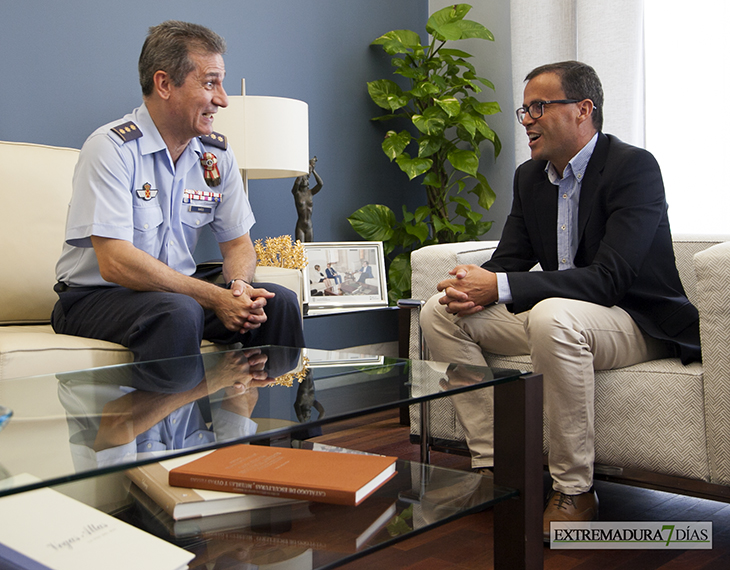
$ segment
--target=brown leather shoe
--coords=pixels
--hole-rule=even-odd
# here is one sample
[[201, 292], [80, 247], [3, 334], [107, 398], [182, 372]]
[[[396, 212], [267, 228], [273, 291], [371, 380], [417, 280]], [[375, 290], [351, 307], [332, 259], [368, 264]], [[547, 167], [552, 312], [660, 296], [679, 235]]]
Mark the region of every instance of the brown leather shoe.
[[550, 522], [592, 521], [597, 519], [599, 502], [596, 492], [592, 491], [576, 495], [567, 495], [563, 493], [555, 491], [551, 491], [543, 517], [543, 526], [544, 542], [550, 542]]

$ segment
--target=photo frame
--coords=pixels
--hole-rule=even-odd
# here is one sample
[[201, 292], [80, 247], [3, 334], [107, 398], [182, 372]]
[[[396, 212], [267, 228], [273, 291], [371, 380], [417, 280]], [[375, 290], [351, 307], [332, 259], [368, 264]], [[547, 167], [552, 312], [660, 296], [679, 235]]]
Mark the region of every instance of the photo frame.
[[323, 309], [335, 308], [388, 306], [388, 300], [384, 253], [382, 242], [304, 242], [303, 245], [307, 256], [308, 264], [304, 270], [305, 280], [305, 293], [304, 300], [311, 312]]
[[327, 351], [315, 349], [304, 349], [305, 356], [307, 357], [307, 367], [312, 369], [321, 368], [336, 367], [346, 365], [382, 365], [385, 361], [385, 357], [381, 355], [371, 355], [354, 352], [340, 351]]

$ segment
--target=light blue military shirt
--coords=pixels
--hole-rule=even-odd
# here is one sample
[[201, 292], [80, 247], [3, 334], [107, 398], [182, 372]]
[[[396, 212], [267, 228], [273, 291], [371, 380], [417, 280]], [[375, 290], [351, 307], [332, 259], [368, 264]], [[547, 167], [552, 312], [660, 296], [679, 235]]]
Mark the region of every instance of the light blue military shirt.
[[[192, 275], [197, 267], [193, 255], [201, 231], [208, 224], [219, 244], [246, 235], [255, 222], [233, 152], [203, 142], [207, 137], [193, 139], [174, 165], [165, 144], [146, 107], [142, 105], [124, 118], [97, 129], [83, 145], [73, 179], [73, 192], [68, 213], [64, 247], [56, 268], [57, 280], [72, 286], [98, 286], [109, 285], [100, 275], [98, 262], [90, 240], [92, 235], [132, 242], [136, 247], [185, 275]], [[209, 186], [205, 180], [205, 170], [201, 162], [204, 153], [213, 153], [222, 182], [217, 186]], [[134, 125], [124, 139], [111, 128], [130, 123]]]

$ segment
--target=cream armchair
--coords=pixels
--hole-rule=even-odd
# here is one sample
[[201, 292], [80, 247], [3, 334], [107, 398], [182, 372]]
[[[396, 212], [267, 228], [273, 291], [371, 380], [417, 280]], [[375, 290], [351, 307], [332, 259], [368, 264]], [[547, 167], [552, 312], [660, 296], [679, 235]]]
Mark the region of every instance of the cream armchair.
[[[48, 322], [57, 297], [53, 290], [56, 263], [63, 243], [66, 215], [71, 193], [72, 174], [79, 154], [76, 149], [0, 141], [0, 198], [5, 206], [6, 216], [0, 227], [0, 333], [0, 381], [10, 378], [60, 372], [130, 362], [132, 354], [123, 346], [108, 342], [55, 334]], [[258, 267], [255, 280], [279, 283], [295, 291], [301, 302], [303, 281], [301, 271], [270, 267]], [[204, 351], [216, 350], [216, 346], [206, 342], [203, 346]]]
[[[688, 296], [699, 310], [703, 362], [684, 366], [676, 359], [657, 360], [621, 369], [597, 372], [595, 392], [596, 473], [617, 480], [633, 480], [664, 488], [702, 495], [730, 498], [730, 414], [730, 287], [730, 236], [708, 237], [676, 236], [674, 240], [675, 257], [682, 281]], [[445, 278], [449, 269], [460, 263], [480, 264], [489, 259], [497, 243], [484, 241], [432, 246], [412, 252], [412, 297], [425, 300], [433, 294], [436, 283]], [[432, 436], [448, 444], [463, 441], [463, 432], [447, 399], [432, 403], [430, 422]], [[518, 357], [484, 354], [490, 366], [526, 370], [531, 370], [530, 356]], [[419, 358], [419, 341], [417, 317], [414, 313], [411, 324], [410, 343], [410, 358]], [[411, 409], [412, 432], [417, 439], [418, 409]], [[547, 429], [543, 450], [547, 452]]]

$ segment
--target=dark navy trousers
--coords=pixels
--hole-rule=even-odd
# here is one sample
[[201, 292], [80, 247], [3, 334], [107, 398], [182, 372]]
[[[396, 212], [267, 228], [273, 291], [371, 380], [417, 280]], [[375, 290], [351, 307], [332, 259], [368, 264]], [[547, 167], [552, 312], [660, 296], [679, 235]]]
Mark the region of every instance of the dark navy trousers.
[[192, 298], [184, 294], [157, 292], [140, 292], [117, 286], [105, 287], [75, 287], [55, 286], [59, 296], [52, 317], [54, 332], [115, 342], [130, 349], [136, 362], [199, 354], [202, 339], [221, 344], [241, 343], [245, 347], [268, 345], [304, 347], [302, 324], [297, 296], [287, 288], [272, 283], [259, 283], [252, 285], [274, 292], [276, 296], [268, 300], [265, 309], [267, 320], [260, 328], [243, 334], [226, 329], [212, 310], [205, 309]]

